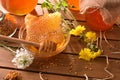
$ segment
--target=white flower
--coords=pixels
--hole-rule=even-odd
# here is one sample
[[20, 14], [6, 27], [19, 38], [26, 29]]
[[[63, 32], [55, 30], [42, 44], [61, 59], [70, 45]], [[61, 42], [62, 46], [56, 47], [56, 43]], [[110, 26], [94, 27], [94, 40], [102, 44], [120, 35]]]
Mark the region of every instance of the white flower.
[[16, 64], [17, 68], [23, 69], [27, 67], [29, 67], [30, 64], [32, 64], [34, 58], [32, 54], [26, 50], [22, 48], [17, 50], [16, 49], [16, 54], [12, 61], [14, 64], [15, 66]]

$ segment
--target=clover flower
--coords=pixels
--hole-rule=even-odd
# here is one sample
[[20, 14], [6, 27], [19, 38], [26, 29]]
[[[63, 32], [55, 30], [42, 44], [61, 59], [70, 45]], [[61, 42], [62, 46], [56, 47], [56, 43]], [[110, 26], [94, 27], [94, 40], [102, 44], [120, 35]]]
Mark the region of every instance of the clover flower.
[[71, 30], [70, 33], [71, 35], [78, 36], [83, 33], [84, 29], [85, 31], [86, 29], [84, 26], [78, 25], [76, 28]]
[[85, 48], [81, 50], [79, 54], [80, 55], [79, 58], [82, 59], [89, 61], [92, 59], [96, 58], [97, 57], [101, 54], [101, 50], [99, 49], [98, 48], [97, 52], [93, 51], [90, 50], [92, 49], [86, 48]]
[[97, 40], [97, 37], [95, 32], [92, 32], [90, 31], [86, 33], [85, 36], [86, 38], [83, 40], [86, 42], [92, 42]]
[[17, 68], [23, 69], [27, 67], [29, 67], [30, 64], [32, 64], [34, 58], [32, 54], [26, 50], [22, 48], [17, 50], [16, 49], [16, 54], [12, 61], [14, 64], [15, 66], [16, 64]]

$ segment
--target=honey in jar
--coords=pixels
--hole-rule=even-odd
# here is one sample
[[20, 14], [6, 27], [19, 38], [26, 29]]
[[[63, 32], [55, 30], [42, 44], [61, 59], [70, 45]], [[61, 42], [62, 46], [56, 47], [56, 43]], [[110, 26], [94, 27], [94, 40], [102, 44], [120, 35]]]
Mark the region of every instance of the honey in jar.
[[80, 0], [67, 0], [68, 4], [72, 7], [70, 9], [72, 10], [79, 11], [80, 7], [79, 8], [80, 2]]
[[16, 15], [24, 15], [32, 11], [37, 4], [38, 0], [1, 0], [2, 7], [8, 11], [10, 13]]
[[86, 13], [86, 18], [87, 24], [92, 30], [99, 31], [104, 31], [109, 29], [112, 28], [112, 27], [114, 23], [115, 22], [109, 23], [105, 23], [100, 13], [100, 10], [95, 8], [89, 8]]

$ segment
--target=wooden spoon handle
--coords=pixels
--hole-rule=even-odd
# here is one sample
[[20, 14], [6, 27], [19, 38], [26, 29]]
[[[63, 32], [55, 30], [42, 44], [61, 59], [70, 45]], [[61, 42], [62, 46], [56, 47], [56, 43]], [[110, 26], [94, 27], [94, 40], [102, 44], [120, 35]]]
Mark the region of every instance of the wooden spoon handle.
[[0, 40], [4, 40], [5, 41], [18, 43], [27, 44], [32, 45], [36, 47], [39, 47], [40, 46], [39, 43], [37, 43], [33, 42], [20, 39], [11, 37], [6, 36], [2, 35], [0, 35]]

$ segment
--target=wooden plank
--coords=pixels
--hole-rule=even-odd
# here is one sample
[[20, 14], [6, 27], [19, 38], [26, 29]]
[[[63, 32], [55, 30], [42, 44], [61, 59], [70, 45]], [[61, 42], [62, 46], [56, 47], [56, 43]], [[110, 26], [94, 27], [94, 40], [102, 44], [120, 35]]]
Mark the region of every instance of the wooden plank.
[[[120, 59], [120, 48], [119, 50], [120, 44], [119, 46], [120, 42], [120, 41], [108, 40], [109, 44], [104, 40], [102, 40], [102, 48], [104, 52], [103, 55], [107, 55], [112, 58]], [[82, 48], [83, 49], [85, 47], [86, 47], [84, 42], [79, 41], [78, 38], [79, 37], [74, 37], [72, 36], [70, 41], [67, 47], [63, 52], [68, 53], [74, 54], [78, 54]], [[112, 44], [113, 47], [111, 47]]]
[[[60, 54], [52, 58], [47, 60], [47, 59], [43, 61], [44, 60], [38, 60], [36, 59], [34, 63], [33, 62], [33, 66], [32, 64], [30, 68], [32, 70], [39, 71], [39, 70], [44, 72], [53, 73], [68, 75], [81, 76], [83, 76], [85, 73], [89, 75], [87, 76], [94, 77], [103, 77], [107, 76], [103, 69], [105, 67], [105, 63], [104, 59], [96, 59], [96, 60], [91, 62], [87, 62], [83, 60], [79, 60], [78, 57], [78, 56], [69, 55], [65, 54]], [[98, 75], [93, 74], [97, 71], [99, 74], [100, 75], [96, 74]], [[96, 69], [95, 67], [96, 65]], [[100, 66], [101, 65], [103, 66]]]
[[120, 60], [115, 60], [117, 61], [111, 61], [110, 62], [109, 61], [110, 65], [108, 68], [109, 72], [110, 70], [113, 75], [114, 73], [114, 79], [112, 80], [119, 80], [120, 78]]
[[[109, 57], [116, 58], [120, 59], [120, 44], [119, 46], [120, 42], [120, 41], [117, 41], [109, 40], [109, 44], [107, 44], [103, 39], [102, 43], [102, 47], [104, 51], [104, 55], [108, 55]], [[112, 47], [111, 48], [111, 46], [112, 46]]]
[[42, 75], [43, 79], [48, 80], [86, 80], [83, 78], [78, 77], [66, 76], [58, 75], [50, 74], [42, 73]]
[[[37, 57], [35, 58], [34, 63], [30, 67], [25, 69], [25, 70], [28, 70], [28, 71], [35, 71], [35, 72], [39, 72], [40, 71], [40, 72], [49, 73], [49, 74], [58, 74], [58, 75], [75, 76], [75, 77], [79, 76], [80, 77], [80, 76], [83, 76], [84, 74], [87, 74], [89, 77], [96, 77], [96, 78], [105, 78], [106, 76], [110, 76], [108, 75], [109, 74], [104, 71], [104, 67], [106, 66], [106, 61], [105, 58], [98, 58], [90, 62], [88, 62], [83, 60], [78, 59], [78, 56], [77, 55], [70, 55], [70, 54], [60, 54], [53, 57], [51, 58], [42, 59]], [[12, 68], [15, 69], [16, 67], [12, 64], [11, 60], [12, 60], [13, 56], [10, 53], [9, 51], [7, 51], [2, 48], [0, 48], [0, 50], [1, 52], [0, 52], [0, 65], [1, 67], [9, 67], [9, 68]], [[120, 62], [120, 60], [110, 60], [110, 63], [112, 64], [110, 65], [110, 71], [114, 72], [116, 75], [120, 74], [120, 72], [118, 71], [119, 70], [120, 64], [115, 63], [115, 61], [117, 61]], [[117, 67], [115, 68], [113, 66], [111, 67], [111, 65], [117, 65]], [[118, 79], [120, 78], [119, 76], [117, 76]], [[115, 71], [112, 71], [111, 68]], [[111, 62], [112, 62], [112, 63]]]
[[8, 69], [0, 68], [0, 80], [4, 80], [2, 79], [11, 71], [16, 71], [20, 73], [22, 77], [22, 80], [29, 80], [27, 79], [32, 80], [40, 80], [39, 73], [28, 72], [15, 70]]
[[78, 54], [83, 47], [83, 45], [79, 40], [78, 42], [78, 37], [75, 37], [71, 36], [70, 41], [66, 48], [63, 52], [68, 53], [74, 54]]
[[[40, 60], [36, 59], [33, 64], [34, 65], [31, 65], [29, 69], [35, 71], [40, 71], [49, 73], [53, 73], [61, 75], [74, 76], [84, 76], [82, 75], [87, 74], [87, 76], [91, 77], [100, 78], [105, 78], [109, 76], [110, 76], [106, 71], [105, 73], [104, 69], [106, 65], [106, 59], [104, 58], [98, 58], [93, 61], [89, 62], [83, 60], [79, 60], [78, 57], [79, 56], [68, 55], [64, 54], [60, 54], [50, 59], [42, 60]], [[120, 78], [119, 76], [120, 72], [119, 68], [120, 66], [120, 64], [117, 64], [120, 63], [120, 60], [114, 60], [110, 60], [110, 64], [111, 63], [109, 67], [109, 71], [115, 73], [116, 79], [116, 80]], [[117, 67], [113, 68], [115, 67], [112, 65], [117, 65]], [[111, 69], [111, 68], [114, 70], [113, 72]], [[115, 62], [117, 61], [117, 63]]]
[[106, 35], [107, 39], [109, 39], [120, 40], [120, 27], [114, 25], [112, 29], [107, 31], [106, 30]]
[[0, 80], [3, 80], [7, 74], [11, 71], [15, 71], [20, 73], [22, 77], [22, 80], [29, 80], [27, 79], [32, 80], [41, 80], [40, 76], [45, 80], [54, 80], [52, 79], [57, 80], [59, 79], [60, 80], [60, 79], [63, 80], [84, 80], [84, 78], [77, 77], [67, 76], [57, 75], [51, 74], [41, 73], [29, 72], [25, 71], [15, 70], [10, 69], [0, 68]]

